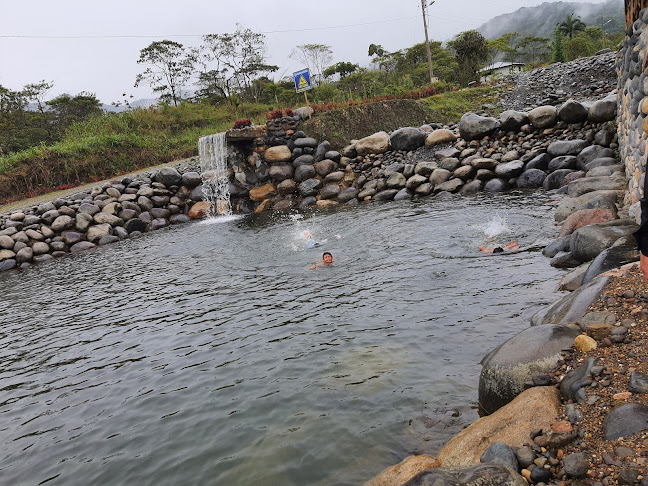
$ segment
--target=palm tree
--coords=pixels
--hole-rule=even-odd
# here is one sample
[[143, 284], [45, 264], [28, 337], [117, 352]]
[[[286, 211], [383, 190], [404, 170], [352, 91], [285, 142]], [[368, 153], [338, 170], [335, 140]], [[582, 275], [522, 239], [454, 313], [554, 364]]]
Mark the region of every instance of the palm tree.
[[557, 24], [558, 31], [562, 34], [566, 36], [571, 40], [577, 33], [585, 30], [586, 26], [578, 16], [574, 18], [573, 14], [568, 14], [565, 21]]

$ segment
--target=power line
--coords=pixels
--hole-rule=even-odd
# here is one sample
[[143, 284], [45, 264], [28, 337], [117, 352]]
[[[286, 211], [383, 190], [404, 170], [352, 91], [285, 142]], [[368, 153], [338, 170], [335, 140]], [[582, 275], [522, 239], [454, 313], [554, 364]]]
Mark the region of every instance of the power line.
[[[167, 34], [163, 35], [101, 35], [79, 36], [72, 36], [68, 35], [62, 36], [58, 35], [54, 36], [34, 35], [0, 35], [0, 38], [19, 39], [113, 39], [136, 38], [158, 38], [181, 37], [202, 37], [207, 34]], [[260, 32], [262, 34], [293, 33], [298, 32], [313, 31], [355, 27], [402, 21], [416, 19], [417, 16], [406, 17], [384, 20], [370, 22], [332, 26], [318, 27], [298, 29], [291, 29]]]

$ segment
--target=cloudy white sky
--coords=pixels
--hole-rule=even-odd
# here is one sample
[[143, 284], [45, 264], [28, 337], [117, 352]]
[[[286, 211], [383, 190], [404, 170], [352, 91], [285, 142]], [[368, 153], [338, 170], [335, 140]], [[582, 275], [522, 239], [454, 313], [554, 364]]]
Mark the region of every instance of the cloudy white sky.
[[[266, 34], [269, 61], [281, 67], [274, 77], [288, 75], [302, 67], [287, 57], [294, 46], [307, 43], [322, 43], [332, 46], [335, 61], [350, 61], [365, 66], [371, 61], [367, 54], [369, 44], [375, 43], [392, 52], [424, 40], [420, 0], [155, 0], [113, 0], [109, 1], [77, 0], [0, 0], [2, 27], [0, 31], [0, 85], [17, 90], [26, 84], [42, 80], [53, 81], [55, 85], [48, 98], [63, 93], [93, 92], [104, 104], [120, 100], [123, 92], [142, 98], [153, 97], [148, 86], [133, 88], [135, 77], [144, 68], [136, 63], [140, 50], [156, 40], [170, 39], [188, 45], [199, 45], [201, 34], [234, 32], [237, 23]], [[495, 16], [542, 3], [536, 0], [437, 0], [430, 8], [430, 35], [433, 40], [447, 40], [462, 31], [477, 27]]]

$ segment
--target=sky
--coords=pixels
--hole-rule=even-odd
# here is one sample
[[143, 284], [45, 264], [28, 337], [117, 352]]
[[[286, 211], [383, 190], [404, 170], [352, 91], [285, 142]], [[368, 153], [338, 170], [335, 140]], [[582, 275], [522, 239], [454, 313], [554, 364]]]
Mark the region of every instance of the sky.
[[[146, 69], [137, 63], [140, 51], [152, 42], [167, 39], [189, 46], [199, 46], [203, 35], [235, 32], [237, 24], [265, 34], [268, 62], [281, 68], [273, 75], [276, 80], [304, 67], [288, 57], [295, 46], [310, 43], [331, 45], [334, 55], [333, 62], [348, 61], [364, 66], [369, 65], [368, 46], [372, 43], [379, 44], [389, 51], [395, 51], [425, 41], [420, 0], [207, 0], [113, 0], [109, 1], [77, 0], [0, 0], [0, 86], [19, 91], [24, 85], [42, 80], [55, 83], [47, 99], [66, 93], [75, 95], [83, 91], [94, 93], [104, 104], [120, 101], [124, 92], [135, 99], [154, 98], [148, 85], [133, 88], [137, 74]], [[429, 32], [431, 40], [445, 41], [466, 30], [476, 28], [495, 16], [543, 3], [536, 0], [437, 0], [429, 9]], [[603, 0], [591, 0], [584, 3], [599, 3]]]

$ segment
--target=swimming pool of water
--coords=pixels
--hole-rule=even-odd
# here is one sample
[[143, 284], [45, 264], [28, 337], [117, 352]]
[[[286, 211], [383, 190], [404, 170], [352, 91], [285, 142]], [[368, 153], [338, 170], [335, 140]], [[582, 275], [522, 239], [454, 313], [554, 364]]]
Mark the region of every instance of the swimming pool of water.
[[[447, 439], [477, 418], [476, 405], [480, 358], [511, 335], [528, 327], [528, 317], [539, 305], [555, 300], [559, 270], [551, 268], [539, 250], [555, 232], [551, 209], [545, 194], [511, 194], [371, 205], [331, 212], [248, 217], [224, 222], [173, 227], [16, 273], [0, 274], [0, 475], [4, 484], [119, 484], [356, 485], [413, 452], [435, 453]], [[493, 231], [495, 244], [517, 239], [523, 251], [512, 255], [488, 256], [476, 250]], [[322, 250], [334, 253], [335, 266], [309, 271], [309, 266], [321, 260]], [[306, 249], [305, 230], [322, 243], [321, 249]]]

